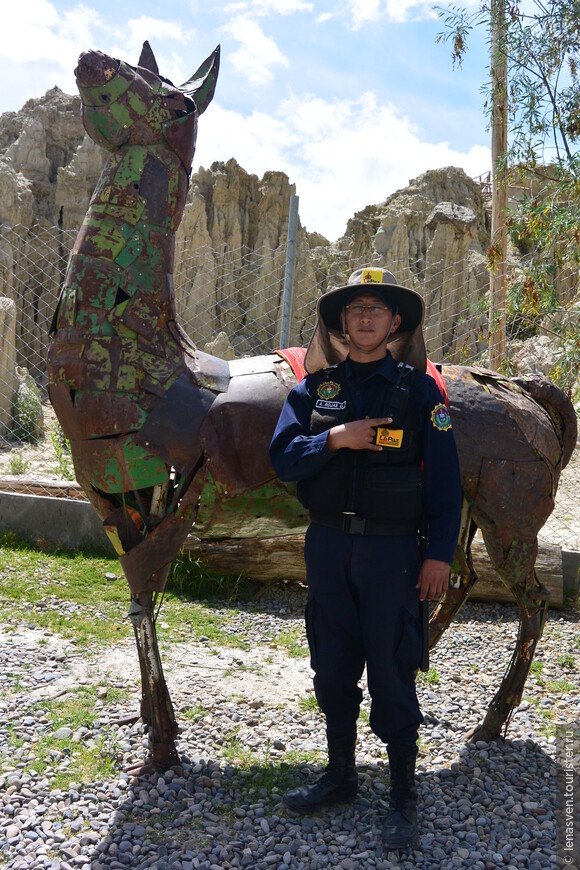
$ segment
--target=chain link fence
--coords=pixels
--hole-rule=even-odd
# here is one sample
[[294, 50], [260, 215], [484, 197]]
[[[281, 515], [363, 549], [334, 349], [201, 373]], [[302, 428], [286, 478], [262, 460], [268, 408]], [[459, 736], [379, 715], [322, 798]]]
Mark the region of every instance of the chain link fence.
[[[77, 231], [37, 226], [30, 230], [23, 227], [0, 228], [0, 489], [31, 493], [76, 495], [71, 464], [62, 434], [47, 399], [45, 362], [50, 324]], [[180, 323], [199, 348], [227, 358], [271, 353], [279, 346], [287, 247], [254, 249], [224, 245], [219, 248], [194, 247], [177, 238], [175, 278], [177, 312]], [[412, 263], [383, 262], [402, 283], [420, 290], [426, 303], [426, 337], [428, 353], [435, 362], [487, 366], [487, 293], [489, 278], [484, 257], [471, 252], [464, 259], [434, 263], [419, 257]], [[351, 248], [342, 251], [338, 245], [309, 249], [304, 235], [298, 237], [289, 345], [306, 346], [315, 324], [315, 303], [319, 294], [344, 281], [352, 270], [371, 261], [367, 251], [354, 258]], [[552, 542], [580, 551], [580, 464], [577, 450], [568, 470], [564, 471], [556, 508], [545, 529]], [[509, 339], [526, 336], [520, 320], [508, 321], [508, 371], [525, 363], [526, 345]], [[552, 331], [549, 325], [532, 342], [536, 357], [553, 354], [558, 314]]]

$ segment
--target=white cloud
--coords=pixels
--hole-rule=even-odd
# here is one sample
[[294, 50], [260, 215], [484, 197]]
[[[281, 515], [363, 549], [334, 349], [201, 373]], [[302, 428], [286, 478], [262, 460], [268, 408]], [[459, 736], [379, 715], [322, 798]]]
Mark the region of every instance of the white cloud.
[[[137, 18], [129, 18], [121, 28], [117, 26], [107, 43], [107, 52], [113, 56], [121, 59], [132, 65], [137, 64], [143, 44], [146, 40], [150, 42], [161, 74], [178, 85], [185, 81], [195, 70], [204, 58], [195, 58], [191, 63], [191, 69], [183, 70], [184, 55], [184, 47], [192, 41], [196, 31], [184, 29], [180, 23], [142, 15]], [[169, 51], [166, 46], [172, 46]]]
[[248, 13], [256, 15], [268, 15], [272, 13], [276, 14], [285, 15], [293, 14], [297, 12], [308, 11], [312, 11], [313, 7], [312, 3], [304, 2], [304, 0], [242, 0], [242, 2], [235, 2], [225, 7], [224, 11], [229, 14]]
[[92, 34], [103, 24], [97, 11], [81, 4], [60, 15], [55, 5], [45, 0], [20, 0], [14, 3], [5, 2], [2, 11], [2, 26], [0, 30], [0, 64], [6, 78], [2, 85], [3, 91], [2, 105], [13, 110], [20, 108], [26, 100], [33, 96], [39, 96], [55, 84], [67, 93], [76, 93], [73, 72], [81, 49], [92, 43]]
[[250, 7], [251, 11], [257, 14], [268, 14], [273, 13], [283, 15], [293, 14], [297, 12], [310, 11], [313, 9], [313, 4], [299, 0], [252, 0]]
[[[400, 23], [412, 20], [416, 21], [428, 18], [437, 18], [437, 14], [434, 8], [434, 4], [428, 0], [387, 0], [386, 7], [387, 17], [389, 21]], [[445, 6], [444, 2], [440, 5]]]
[[413, 20], [423, 20], [427, 18], [436, 18], [437, 14], [434, 10], [432, 0], [350, 0], [349, 7], [352, 18], [353, 27], [356, 31], [365, 25], [384, 20], [395, 23], [401, 23]]
[[191, 75], [203, 59], [196, 56], [190, 67], [183, 68], [187, 52], [183, 50], [193, 39], [195, 32], [174, 20], [166, 20], [150, 15], [130, 17], [130, 9], [104, 20], [96, 9], [82, 3], [59, 11], [65, 4], [46, 0], [19, 0], [15, 3], [5, 2], [2, 12], [2, 26], [0, 30], [0, 63], [6, 77], [3, 83], [2, 111], [20, 109], [27, 99], [40, 96], [55, 84], [67, 93], [75, 94], [77, 90], [73, 72], [80, 52], [89, 48], [99, 48], [130, 63], [137, 63], [143, 42], [150, 39], [162, 74], [179, 84]]
[[353, 25], [355, 29], [360, 28], [363, 24], [377, 21], [380, 15], [380, 0], [351, 0], [350, 4], [350, 8], [352, 12]]
[[488, 147], [475, 146], [464, 152], [453, 150], [447, 142], [429, 143], [422, 138], [420, 131], [390, 105], [378, 105], [373, 93], [367, 93], [357, 100], [326, 102], [315, 97], [293, 96], [280, 104], [275, 118], [259, 113], [245, 117], [233, 111], [225, 111], [215, 104], [200, 121], [199, 144], [193, 167], [208, 166], [215, 160], [227, 160], [234, 157], [245, 170], [261, 177], [268, 170], [285, 171], [296, 186], [300, 202], [300, 221], [311, 231], [319, 231], [333, 241], [343, 234], [348, 219], [367, 205], [380, 202], [396, 190], [408, 186], [409, 180], [428, 170], [452, 165], [462, 167], [472, 178], [487, 170], [491, 161]]
[[278, 66], [289, 67], [289, 60], [279, 49], [274, 39], [266, 35], [256, 21], [243, 17], [237, 17], [222, 28], [227, 33], [240, 43], [240, 48], [229, 54], [228, 60], [234, 67], [235, 72], [249, 81], [251, 85], [261, 86], [273, 80], [272, 67]]

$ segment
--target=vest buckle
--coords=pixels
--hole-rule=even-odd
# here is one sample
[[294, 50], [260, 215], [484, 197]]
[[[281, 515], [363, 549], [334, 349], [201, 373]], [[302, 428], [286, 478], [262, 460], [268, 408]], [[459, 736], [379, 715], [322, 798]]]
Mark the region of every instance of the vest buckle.
[[343, 512], [342, 517], [343, 515], [342, 530], [346, 533], [351, 534], [362, 535], [366, 535], [366, 518], [358, 516], [353, 513]]

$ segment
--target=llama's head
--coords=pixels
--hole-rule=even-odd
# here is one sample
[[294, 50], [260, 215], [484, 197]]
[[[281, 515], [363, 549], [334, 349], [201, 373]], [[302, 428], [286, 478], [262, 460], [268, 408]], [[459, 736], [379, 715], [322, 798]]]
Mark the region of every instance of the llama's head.
[[188, 81], [177, 88], [169, 80], [159, 75], [157, 63], [148, 42], [145, 42], [136, 68], [98, 51], [89, 51], [81, 53], [75, 73], [82, 104], [83, 123], [88, 134], [97, 144], [112, 152], [124, 145], [148, 145], [164, 142], [177, 154], [189, 173], [195, 149], [198, 116], [204, 111], [213, 97], [219, 68], [220, 49], [219, 45]]

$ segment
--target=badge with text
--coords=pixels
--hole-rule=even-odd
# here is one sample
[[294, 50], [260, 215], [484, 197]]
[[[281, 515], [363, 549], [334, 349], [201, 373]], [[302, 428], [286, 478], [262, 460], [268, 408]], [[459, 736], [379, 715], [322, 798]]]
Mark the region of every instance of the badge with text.
[[375, 443], [380, 446], [390, 448], [401, 448], [403, 439], [403, 434], [404, 430], [400, 429], [390, 429], [382, 427], [377, 427], [377, 433]]
[[317, 398], [315, 404], [315, 408], [320, 411], [344, 411], [346, 407], [346, 400], [342, 401], [336, 401], [336, 397], [341, 393], [341, 388], [339, 383], [332, 381], [327, 381], [320, 384], [317, 389]]
[[363, 270], [361, 277], [361, 284], [374, 283], [382, 283], [383, 279], [383, 269], [378, 269], [369, 268]]
[[445, 404], [437, 404], [431, 413], [431, 420], [434, 427], [441, 431], [446, 431], [452, 428], [451, 419], [449, 412]]

